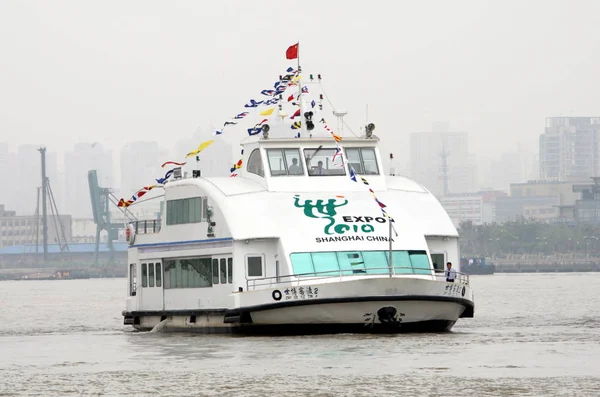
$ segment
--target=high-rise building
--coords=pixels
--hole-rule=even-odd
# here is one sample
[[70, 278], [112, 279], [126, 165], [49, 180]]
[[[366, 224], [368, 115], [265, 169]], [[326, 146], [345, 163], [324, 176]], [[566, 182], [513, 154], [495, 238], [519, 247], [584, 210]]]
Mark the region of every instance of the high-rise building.
[[193, 138], [185, 139], [178, 141], [175, 148], [176, 154], [175, 158], [182, 159], [186, 154], [195, 149], [204, 141], [214, 139], [214, 142], [206, 149], [199, 154], [199, 162], [196, 161], [196, 156], [190, 157], [186, 159], [187, 163], [183, 170], [191, 175], [191, 170], [198, 168], [202, 171], [202, 176], [207, 177], [228, 177], [230, 174], [230, 169], [234, 162], [238, 160], [232, 158], [232, 146], [223, 139], [219, 137], [214, 138], [208, 137], [200, 132], [197, 132]]
[[110, 188], [114, 187], [113, 170], [113, 158], [112, 151], [104, 149], [100, 143], [79, 143], [75, 145], [73, 150], [65, 153], [64, 162], [64, 170], [65, 180], [64, 184], [65, 192], [65, 202], [66, 212], [77, 218], [92, 218], [92, 213], [91, 202], [88, 181], [88, 171], [96, 169], [98, 172], [98, 177], [100, 186]]
[[600, 117], [551, 117], [546, 119], [545, 132], [539, 136], [539, 159], [540, 179], [561, 181], [570, 180], [582, 180], [599, 175], [600, 167]]
[[[8, 144], [0, 141], [0, 170], [8, 170], [13, 169], [14, 157], [13, 153], [10, 152]], [[12, 189], [8, 188], [0, 188], [0, 203], [5, 203], [12, 206], [13, 202], [13, 193]]]
[[411, 175], [413, 179], [422, 184], [435, 195], [442, 196], [451, 193], [464, 193], [474, 191], [476, 187], [476, 168], [471, 160], [468, 148], [468, 132], [450, 132], [434, 126], [434, 132], [411, 133], [410, 143]]
[[159, 147], [157, 142], [137, 141], [128, 144], [121, 149], [121, 178], [120, 195], [124, 197], [128, 198], [134, 193], [142, 187], [148, 185], [155, 183], [155, 180], [161, 176], [161, 160], [164, 160], [162, 156], [163, 152]]

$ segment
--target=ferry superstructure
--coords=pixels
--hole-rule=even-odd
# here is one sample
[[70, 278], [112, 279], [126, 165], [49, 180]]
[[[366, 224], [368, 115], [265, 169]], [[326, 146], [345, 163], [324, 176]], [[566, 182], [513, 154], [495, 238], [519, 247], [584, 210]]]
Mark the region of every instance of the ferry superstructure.
[[[234, 178], [205, 178], [196, 173], [191, 177], [179, 177], [164, 184], [164, 210], [160, 219], [137, 221], [131, 225], [126, 306], [123, 312], [124, 323], [142, 331], [160, 326], [164, 330], [208, 333], [295, 334], [353, 332], [410, 332], [449, 331], [458, 319], [474, 316], [474, 296], [467, 275], [460, 273], [458, 233], [442, 206], [426, 188], [406, 177], [385, 175], [377, 137], [372, 123], [361, 136], [333, 139], [329, 133], [319, 134], [302, 126], [300, 137], [290, 136], [290, 126], [282, 121], [260, 126], [261, 133], [253, 135], [243, 143], [243, 158]], [[455, 282], [447, 282], [442, 269], [446, 262], [452, 262], [457, 272]], [[308, 127], [312, 114], [304, 113], [302, 119]], [[334, 162], [337, 154], [346, 160], [340, 164]], [[389, 217], [382, 209], [385, 202]]]

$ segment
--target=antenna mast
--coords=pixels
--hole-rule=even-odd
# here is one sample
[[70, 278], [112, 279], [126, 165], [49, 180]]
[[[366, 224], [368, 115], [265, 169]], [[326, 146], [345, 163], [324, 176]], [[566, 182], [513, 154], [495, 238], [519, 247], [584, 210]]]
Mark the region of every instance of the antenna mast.
[[304, 120], [304, 111], [302, 91], [302, 76], [301, 72], [302, 72], [300, 64], [300, 49], [299, 42], [298, 40], [297, 49], [297, 68], [298, 78], [297, 82], [298, 86], [298, 99], [300, 110], [300, 118], [301, 122], [300, 129], [300, 136], [304, 136], [307, 130], [306, 127], [306, 120]]
[[438, 155], [440, 156], [442, 160], [440, 168], [440, 179], [442, 179], [443, 183], [443, 193], [446, 197], [449, 193], [449, 179], [447, 159], [449, 155], [445, 148], [445, 145], [442, 146], [442, 152]]

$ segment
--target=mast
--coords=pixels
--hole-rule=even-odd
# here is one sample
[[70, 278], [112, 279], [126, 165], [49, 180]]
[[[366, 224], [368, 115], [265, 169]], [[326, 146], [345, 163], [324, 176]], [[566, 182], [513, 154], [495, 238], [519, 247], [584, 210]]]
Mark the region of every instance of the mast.
[[36, 247], [36, 255], [35, 257], [37, 262], [39, 255], [39, 231], [40, 221], [39, 216], [40, 216], [39, 212], [40, 200], [40, 193], [41, 187], [37, 187], [37, 199], [36, 204], [35, 221], [35, 225]]
[[41, 153], [41, 160], [42, 182], [42, 226], [44, 263], [48, 262], [47, 261], [48, 247], [47, 222], [47, 188], [46, 165], [46, 148], [42, 147], [37, 150]]
[[303, 102], [304, 102], [302, 94], [302, 76], [301, 72], [302, 72], [300, 64], [300, 49], [299, 42], [298, 40], [297, 67], [298, 75], [299, 77], [297, 81], [298, 87], [298, 100], [300, 108], [300, 119], [301, 120], [300, 136], [304, 136], [306, 132], [306, 121], [304, 115], [304, 109]]
[[389, 237], [388, 235], [389, 243], [389, 260], [388, 260], [390, 271], [390, 277], [394, 276], [394, 272], [392, 262], [392, 251], [393, 253], [392, 246], [392, 229], [393, 231], [391, 219], [388, 217], [387, 221], [389, 226]]

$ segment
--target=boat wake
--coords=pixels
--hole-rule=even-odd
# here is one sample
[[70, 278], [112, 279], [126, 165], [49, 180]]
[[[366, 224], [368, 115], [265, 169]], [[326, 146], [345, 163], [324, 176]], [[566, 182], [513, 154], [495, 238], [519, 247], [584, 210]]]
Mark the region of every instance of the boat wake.
[[165, 319], [158, 323], [150, 332], [150, 333], [163, 332], [164, 329], [168, 321], [168, 319]]

